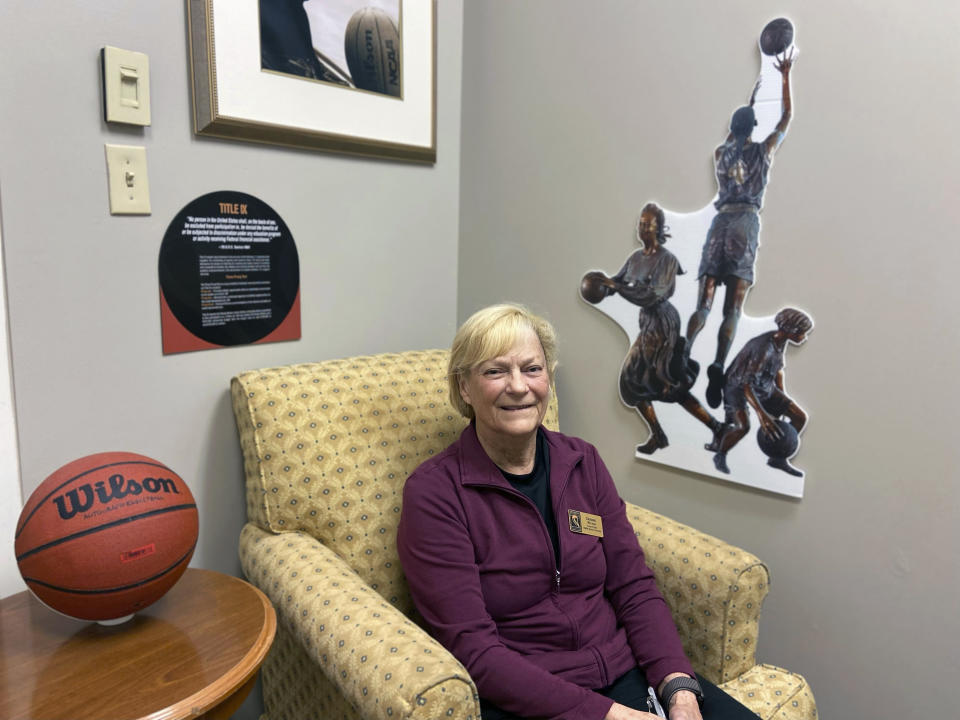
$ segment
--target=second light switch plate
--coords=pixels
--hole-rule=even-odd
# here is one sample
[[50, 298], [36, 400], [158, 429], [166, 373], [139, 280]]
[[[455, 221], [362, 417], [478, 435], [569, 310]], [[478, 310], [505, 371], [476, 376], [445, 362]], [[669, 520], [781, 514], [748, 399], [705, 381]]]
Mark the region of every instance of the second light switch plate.
[[105, 144], [105, 148], [108, 176], [110, 207], [111, 214], [150, 214], [151, 210], [147, 172], [146, 152], [144, 147]]

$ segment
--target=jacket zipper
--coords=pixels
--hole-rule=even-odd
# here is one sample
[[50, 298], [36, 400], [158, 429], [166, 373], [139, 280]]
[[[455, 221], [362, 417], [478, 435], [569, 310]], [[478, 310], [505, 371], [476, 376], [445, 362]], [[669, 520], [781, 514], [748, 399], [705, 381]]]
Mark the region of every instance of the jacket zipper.
[[[551, 497], [558, 534], [558, 555], [562, 559], [564, 542], [561, 522], [562, 516], [558, 513], [557, 508], [562, 508], [566, 488], [573, 470], [572, 465], [560, 485], [557, 498]], [[572, 636], [573, 647], [579, 646], [580, 630], [579, 626], [575, 621], [560, 605], [561, 570], [555, 559], [555, 577], [554, 598], [557, 609], [567, 620]], [[541, 518], [541, 523], [546, 527]]]
[[[535, 513], [542, 529], [542, 535], [545, 540], [549, 556], [553, 565], [555, 576], [555, 586], [557, 593], [559, 593], [560, 581], [560, 571], [550, 535], [545, 522], [539, 510], [530, 498], [518, 491], [512, 488], [505, 488], [494, 486], [498, 489], [514, 495], [522, 499]], [[559, 527], [558, 530], [558, 542], [560, 542], [559, 535]]]
[[[513, 488], [505, 488], [501, 486], [489, 485], [492, 488], [513, 495], [522, 499], [535, 513], [542, 529], [542, 536], [545, 540], [547, 549], [554, 571], [554, 595], [559, 596], [561, 575], [560, 568], [546, 524], [539, 510], [530, 498]], [[558, 541], [559, 545], [558, 550], [562, 557], [562, 534], [558, 523]], [[566, 485], [566, 480], [561, 487], [561, 494]], [[556, 510], [554, 507], [554, 513], [556, 516]]]
[[[567, 618], [575, 645], [579, 642], [579, 629], [569, 614], [560, 607], [559, 600], [561, 577], [561, 572], [556, 555], [553, 550], [552, 542], [544, 520], [534, 502], [522, 493], [511, 487], [506, 488], [502, 486], [489, 484], [488, 487], [520, 497], [535, 513], [539, 521], [549, 554], [554, 568], [555, 578], [553, 591], [554, 601], [557, 606], [557, 610]], [[563, 544], [561, 528], [558, 520], [556, 508], [561, 505], [560, 501], [564, 494], [573, 468], [572, 465], [560, 487], [559, 497], [552, 502], [558, 533], [558, 553], [562, 558]]]

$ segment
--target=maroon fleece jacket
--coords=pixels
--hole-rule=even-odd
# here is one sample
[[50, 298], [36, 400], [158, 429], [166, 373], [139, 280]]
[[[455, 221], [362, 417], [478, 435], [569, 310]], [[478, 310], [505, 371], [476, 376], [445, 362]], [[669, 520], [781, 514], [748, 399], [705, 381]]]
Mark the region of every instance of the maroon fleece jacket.
[[[655, 688], [672, 671], [693, 675], [667, 606], [654, 581], [610, 475], [594, 447], [580, 439], [545, 431], [550, 457], [551, 499], [559, 530], [560, 568], [545, 524], [534, 503], [513, 488], [482, 449], [472, 422], [449, 448], [418, 467], [405, 483], [397, 546], [415, 605], [439, 642], [466, 666], [482, 697], [517, 716], [572, 720], [601, 720], [613, 702], [592, 690], [606, 687], [637, 664]], [[604, 537], [575, 533], [569, 528], [568, 509], [601, 517]]]

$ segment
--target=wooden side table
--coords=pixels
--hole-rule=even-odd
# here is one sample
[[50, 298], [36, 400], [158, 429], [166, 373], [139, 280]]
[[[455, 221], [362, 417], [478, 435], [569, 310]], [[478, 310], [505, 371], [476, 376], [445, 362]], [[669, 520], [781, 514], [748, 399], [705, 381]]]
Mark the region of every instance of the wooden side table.
[[228, 719], [247, 696], [275, 634], [276, 614], [262, 591], [236, 578], [216, 572], [190, 568], [164, 597], [122, 625], [108, 627], [69, 619], [46, 608], [27, 591], [0, 600], [0, 717], [11, 720], [171, 720], [183, 718]]

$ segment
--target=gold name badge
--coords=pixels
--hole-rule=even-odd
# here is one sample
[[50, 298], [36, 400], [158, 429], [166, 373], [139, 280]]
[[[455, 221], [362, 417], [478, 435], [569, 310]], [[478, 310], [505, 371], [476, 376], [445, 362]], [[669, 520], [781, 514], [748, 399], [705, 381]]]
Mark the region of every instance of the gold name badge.
[[588, 535], [598, 537], [603, 537], [603, 533], [602, 520], [600, 516], [576, 510], [568, 509], [568, 513], [569, 529], [575, 533]]

